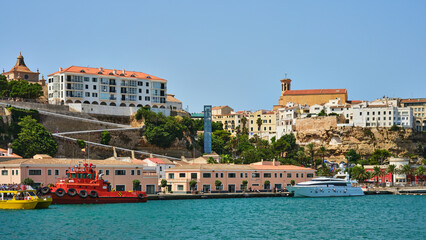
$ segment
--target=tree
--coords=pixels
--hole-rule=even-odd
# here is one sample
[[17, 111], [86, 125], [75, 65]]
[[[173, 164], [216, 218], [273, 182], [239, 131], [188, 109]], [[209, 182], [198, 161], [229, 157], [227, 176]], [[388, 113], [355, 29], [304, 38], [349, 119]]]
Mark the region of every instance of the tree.
[[319, 114], [318, 112], [318, 116], [326, 116], [325, 110], [323, 108], [320, 112]]
[[256, 123], [258, 126], [259, 135], [261, 135], [261, 127], [263, 123], [261, 118], [259, 117], [256, 121]]
[[134, 179], [132, 183], [133, 183], [133, 191], [139, 191], [140, 189], [140, 182], [141, 184], [140, 180], [136, 179]]
[[384, 150], [376, 149], [373, 153], [373, 154], [370, 159], [370, 164], [377, 164], [381, 165], [384, 164], [385, 160], [391, 156], [390, 152], [386, 150]]
[[405, 175], [405, 179], [407, 183], [408, 181], [408, 176], [412, 174], [413, 172], [413, 171], [410, 165], [408, 164], [401, 166], [400, 167], [398, 171], [400, 174], [404, 174]]
[[395, 165], [392, 164], [388, 165], [388, 166], [386, 170], [386, 174], [387, 173], [392, 175], [392, 187], [394, 184], [394, 176], [397, 172], [397, 169]]
[[247, 129], [246, 125], [248, 121], [248, 120], [244, 115], [241, 120], [242, 128], [242, 133], [244, 134], [248, 134], [248, 127]]
[[220, 187], [222, 184], [223, 183], [219, 180], [215, 180], [216, 191], [217, 190], [221, 190]]
[[[160, 183], [161, 188], [165, 188], [167, 185], [167, 180], [166, 179], [162, 179]], [[163, 193], [164, 192], [167, 190], [163, 189]]]
[[379, 177], [383, 176], [383, 172], [379, 166], [374, 166], [372, 174], [372, 176], [376, 178], [376, 183], [377, 185], [379, 181]]
[[27, 177], [27, 178], [24, 179], [22, 183], [25, 185], [33, 186], [34, 184], [34, 183], [33, 179]]
[[318, 151], [322, 157], [323, 163], [325, 159], [324, 158], [325, 155], [327, 151], [325, 147], [323, 146], [321, 146]]
[[282, 137], [276, 141], [272, 143], [272, 148], [275, 154], [278, 158], [283, 157], [284, 152], [287, 152], [291, 147], [289, 143], [283, 138], [285, 137]]
[[77, 139], [76, 141], [77, 145], [81, 148], [79, 149], [82, 149], [86, 147], [86, 142], [85, 141], [81, 139]]
[[45, 129], [43, 125], [39, 124], [35, 119], [31, 118], [31, 116], [26, 116], [17, 124], [21, 127], [21, 131], [18, 135], [18, 138], [14, 140], [12, 144], [13, 151], [24, 158], [31, 158], [37, 154], [47, 154], [51, 156], [55, 155], [57, 151], [57, 144], [53, 138], [50, 132]]
[[356, 153], [357, 152], [353, 149], [350, 149], [348, 153], [347, 153], [345, 157], [346, 157], [348, 165], [348, 166], [352, 163], [357, 163], [357, 161], [361, 159], [361, 155]]
[[244, 191], [245, 190], [247, 189], [248, 181], [247, 180], [243, 180], [242, 183]]
[[101, 134], [101, 144], [108, 145], [109, 145], [110, 139], [111, 139], [111, 135], [110, 132], [106, 131], [102, 131]]
[[301, 165], [305, 166], [306, 164], [306, 156], [305, 151], [303, 147], [300, 147], [296, 154], [297, 158], [299, 161]]
[[208, 164], [216, 164], [217, 163], [215, 159], [213, 157], [209, 157], [207, 161]]
[[352, 168], [350, 168], [350, 173], [351, 177], [359, 181], [359, 182], [363, 182], [367, 179], [370, 179], [371, 177], [369, 173], [370, 172], [366, 172], [363, 166], [356, 166]]
[[295, 180], [292, 179], [290, 182], [290, 183], [293, 187], [295, 184]]
[[270, 189], [270, 181], [269, 180], [265, 180], [264, 183], [264, 189]]
[[419, 166], [415, 169], [414, 174], [417, 178], [418, 178], [422, 179], [426, 172], [424, 166]]
[[319, 176], [324, 176], [329, 177], [327, 176], [332, 176], [332, 173], [330, 167], [329, 168], [326, 164], [322, 163], [318, 170], [316, 171], [316, 175]]
[[196, 184], [197, 186], [197, 181], [195, 180], [191, 180], [189, 183], [190, 188], [191, 190], [195, 190]]
[[315, 148], [315, 147], [314, 143], [310, 143], [305, 147], [307, 147], [307, 151], [308, 151], [311, 157], [311, 162], [314, 163], [314, 168], [315, 170], [316, 168], [316, 164], [314, 162]]

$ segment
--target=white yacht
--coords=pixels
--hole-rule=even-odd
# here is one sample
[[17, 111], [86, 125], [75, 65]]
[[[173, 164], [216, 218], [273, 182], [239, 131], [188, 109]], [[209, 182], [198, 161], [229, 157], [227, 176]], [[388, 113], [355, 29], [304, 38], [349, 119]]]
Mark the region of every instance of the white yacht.
[[351, 182], [347, 176], [345, 179], [340, 178], [324, 177], [319, 177], [306, 182], [299, 183], [294, 186], [287, 186], [288, 191], [294, 195], [294, 197], [322, 197], [355, 196], [362, 196], [365, 194], [360, 187], [353, 187]]

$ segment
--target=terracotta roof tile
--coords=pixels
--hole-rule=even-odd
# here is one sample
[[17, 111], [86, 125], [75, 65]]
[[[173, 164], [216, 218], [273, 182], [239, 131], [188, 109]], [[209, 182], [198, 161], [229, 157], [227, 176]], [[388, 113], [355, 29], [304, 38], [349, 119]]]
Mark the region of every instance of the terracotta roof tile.
[[116, 74], [114, 74], [114, 70], [112, 69], [105, 69], [86, 67], [75, 66], [71, 66], [62, 70], [48, 75], [49, 76], [60, 73], [75, 73], [92, 75], [111, 76], [127, 78], [144, 79], [163, 81], [167, 81], [167, 80], [150, 75], [142, 72], [128, 71], [126, 69], [123, 73], [123, 70], [116, 70]]
[[345, 89], [312, 89], [310, 90], [289, 90], [284, 92], [283, 94], [286, 95], [301, 95], [318, 94], [332, 94], [347, 93], [347, 90]]

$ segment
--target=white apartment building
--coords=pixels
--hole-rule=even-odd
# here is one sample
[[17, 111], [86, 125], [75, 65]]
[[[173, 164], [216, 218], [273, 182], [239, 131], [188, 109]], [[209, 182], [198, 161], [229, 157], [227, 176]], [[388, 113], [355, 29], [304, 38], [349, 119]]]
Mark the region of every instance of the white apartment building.
[[123, 115], [130, 115], [142, 106], [149, 106], [154, 112], [162, 112], [166, 115], [170, 115], [170, 109], [166, 109], [167, 89], [167, 81], [165, 80], [145, 73], [122, 70], [72, 66], [64, 69], [60, 68], [58, 72], [53, 73], [48, 76], [48, 100], [50, 104], [64, 104], [69, 105], [77, 111], [100, 114]]
[[405, 128], [413, 128], [413, 110], [409, 107], [397, 107], [390, 105], [369, 105], [365, 107], [361, 104], [357, 106], [352, 108], [353, 114], [353, 118], [352, 122], [353, 126], [364, 127], [390, 127], [394, 125]]
[[[295, 127], [297, 119], [302, 117], [306, 115], [305, 111], [306, 112], [310, 110], [309, 106], [291, 103], [288, 103], [286, 107], [278, 109], [277, 111], [276, 118], [277, 116], [276, 123], [276, 138], [278, 139], [282, 137], [284, 135], [289, 134], [295, 131]], [[322, 106], [320, 105], [314, 105], [317, 106]]]

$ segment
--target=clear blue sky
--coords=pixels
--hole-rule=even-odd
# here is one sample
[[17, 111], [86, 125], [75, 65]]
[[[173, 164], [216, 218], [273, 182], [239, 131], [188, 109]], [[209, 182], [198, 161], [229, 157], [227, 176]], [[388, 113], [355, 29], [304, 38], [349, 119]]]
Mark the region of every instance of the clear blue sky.
[[293, 80], [291, 89], [347, 88], [350, 100], [373, 100], [382, 96], [409, 98], [426, 97], [426, 0], [393, 1], [387, 0], [375, 1], [212, 1], [68, 1], [1, 1], [0, 28], [2, 32], [0, 42], [0, 67], [8, 71], [15, 63], [17, 56], [21, 50], [28, 66], [34, 71], [38, 68], [45, 76], [70, 65], [124, 69], [145, 72], [168, 80], [168, 92], [175, 94], [191, 112], [201, 111], [204, 104], [219, 105], [229, 105], [237, 110], [271, 109], [278, 101], [280, 93], [280, 81], [286, 74]]

